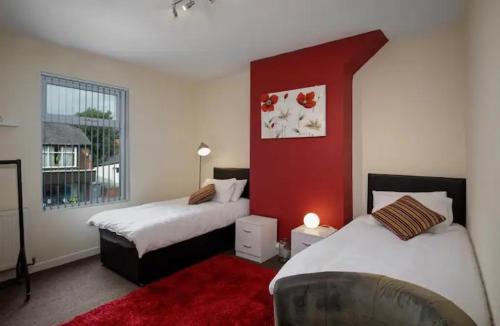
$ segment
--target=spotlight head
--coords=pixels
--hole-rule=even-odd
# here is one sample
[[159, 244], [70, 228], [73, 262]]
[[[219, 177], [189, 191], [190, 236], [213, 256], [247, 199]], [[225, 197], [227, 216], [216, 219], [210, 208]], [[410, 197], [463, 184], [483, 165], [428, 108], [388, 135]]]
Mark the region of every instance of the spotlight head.
[[175, 19], [176, 18], [178, 17], [178, 13], [175, 4], [172, 8], [172, 12]]
[[182, 7], [184, 11], [186, 11], [195, 5], [195, 1], [193, 0], [188, 0]]

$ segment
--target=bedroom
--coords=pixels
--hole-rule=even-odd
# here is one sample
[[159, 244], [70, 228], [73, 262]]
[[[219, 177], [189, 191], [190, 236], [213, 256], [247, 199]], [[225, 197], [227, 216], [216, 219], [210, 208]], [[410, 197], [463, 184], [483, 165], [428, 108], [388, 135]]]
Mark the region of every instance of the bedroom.
[[[360, 1], [198, 1], [190, 8], [189, 0], [177, 3], [175, 18], [171, 1], [99, 1], [83, 2], [8, 0], [0, 2], [0, 160], [21, 159], [26, 253], [32, 288], [30, 300], [25, 304], [25, 281], [20, 285], [13, 284], [12, 256], [15, 264], [19, 247], [15, 165], [0, 166], [0, 265], [8, 270], [0, 272], [0, 325], [57, 325], [94, 312], [95, 307], [109, 307], [130, 293], [150, 288], [148, 283], [141, 288], [100, 263], [101, 239], [97, 228], [86, 223], [97, 213], [189, 196], [208, 178], [214, 178], [214, 168], [249, 168], [249, 213], [276, 219], [275, 242], [286, 238], [288, 249], [293, 245], [292, 230], [302, 225], [305, 213], [316, 212], [322, 225], [333, 226], [341, 236], [354, 217], [365, 215], [370, 196], [368, 173], [466, 179], [466, 229], [475, 252], [489, 312], [480, 317], [487, 324], [500, 323], [500, 259], [498, 255], [500, 223], [497, 196], [500, 135], [495, 123], [500, 113], [499, 77], [500, 45], [498, 38], [500, 6], [498, 1], [429, 1], [385, 0], [368, 3]], [[327, 113], [319, 137], [263, 139], [264, 118], [280, 112], [271, 95], [323, 85], [324, 96], [313, 101]], [[235, 242], [222, 256], [264, 276], [286, 269], [276, 256], [262, 265], [234, 256]], [[109, 138], [93, 139], [94, 119], [106, 122], [98, 130], [119, 129], [104, 154], [90, 146]], [[68, 180], [56, 182], [46, 174], [75, 177], [74, 173], [54, 168], [52, 157], [68, 157], [68, 168], [78, 167], [77, 189]], [[267, 315], [274, 313], [268, 288], [270, 280], [261, 280], [259, 288]], [[187, 260], [178, 273], [164, 276], [160, 281], [172, 282], [178, 274], [196, 267], [211, 269]], [[80, 141], [47, 141], [59, 137], [67, 126]], [[188, 257], [198, 258], [200, 248], [214, 247], [187, 242]], [[122, 119], [97, 119], [88, 108], [98, 108]], [[191, 323], [209, 323], [201, 312], [186, 310]], [[234, 239], [236, 230], [215, 235], [210, 240], [223, 240], [225, 246]], [[78, 123], [59, 120], [61, 109], [74, 114]], [[305, 250], [284, 265], [293, 266], [298, 259], [327, 241]], [[212, 150], [208, 156], [196, 155], [202, 141]], [[248, 291], [254, 291], [256, 283], [238, 274]], [[233, 302], [236, 310], [244, 313], [250, 301]], [[83, 157], [94, 157], [86, 162], [88, 169], [73, 165]], [[220, 302], [232, 303], [231, 294], [221, 291]], [[151, 303], [158, 299], [142, 291], [138, 293]], [[309, 103], [307, 97], [298, 103], [305, 112]], [[232, 270], [221, 265], [224, 276], [231, 277]], [[112, 180], [114, 187], [101, 186], [103, 179]], [[169, 311], [156, 312], [167, 323]], [[178, 293], [192, 289], [180, 282]], [[207, 263], [221, 256], [208, 253]], [[197, 308], [214, 313], [207, 304]], [[99, 203], [104, 198], [118, 203]], [[179, 262], [179, 255], [167, 261]], [[75, 133], [75, 124], [84, 130]], [[72, 194], [59, 197], [60, 191]], [[425, 239], [426, 233], [413, 240]], [[139, 262], [133, 259], [126, 266]]]

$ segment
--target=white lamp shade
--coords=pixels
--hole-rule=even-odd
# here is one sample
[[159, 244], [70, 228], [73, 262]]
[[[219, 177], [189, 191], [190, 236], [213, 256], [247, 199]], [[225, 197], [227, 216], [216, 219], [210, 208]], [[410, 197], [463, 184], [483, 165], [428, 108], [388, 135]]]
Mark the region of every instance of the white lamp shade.
[[211, 150], [209, 146], [202, 142], [198, 148], [197, 153], [200, 156], [208, 156], [211, 152]]
[[308, 228], [309, 228], [313, 229], [318, 227], [320, 223], [320, 220], [318, 215], [314, 213], [307, 213], [304, 217], [303, 221], [305, 226]]

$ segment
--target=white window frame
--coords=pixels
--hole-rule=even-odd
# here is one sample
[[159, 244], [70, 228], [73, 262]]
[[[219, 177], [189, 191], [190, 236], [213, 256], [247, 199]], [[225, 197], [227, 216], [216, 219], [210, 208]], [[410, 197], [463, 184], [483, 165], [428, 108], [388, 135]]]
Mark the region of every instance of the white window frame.
[[[77, 151], [78, 151], [78, 147], [73, 145], [62, 145], [59, 147], [72, 147], [73, 157], [73, 165], [68, 165], [64, 164], [60, 165], [50, 165], [51, 159], [50, 160], [50, 155], [60, 154], [59, 155], [61, 156], [63, 163], [66, 159], [65, 158], [66, 154], [68, 154], [71, 152], [61, 151], [52, 151], [51, 152], [50, 147], [54, 147], [54, 145], [43, 145], [42, 143], [43, 148], [42, 153], [42, 155], [49, 155], [49, 156], [48, 165], [45, 165], [45, 159], [43, 156], [43, 168], [52, 169], [61, 168], [59, 169], [77, 168], [78, 164], [77, 160], [78, 156]], [[44, 148], [49, 147], [48, 151]]]

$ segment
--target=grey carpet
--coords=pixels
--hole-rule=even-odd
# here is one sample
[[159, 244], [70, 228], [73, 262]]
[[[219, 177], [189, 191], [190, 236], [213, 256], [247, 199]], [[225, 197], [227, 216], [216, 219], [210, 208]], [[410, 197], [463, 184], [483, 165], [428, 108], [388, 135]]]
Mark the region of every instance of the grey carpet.
[[31, 299], [28, 303], [24, 304], [24, 286], [11, 285], [0, 289], [0, 325], [56, 325], [73, 317], [111, 300], [121, 297], [137, 287], [134, 284], [103, 267], [100, 262], [99, 257], [95, 256], [69, 264], [37, 273], [32, 275], [32, 294]]
[[[24, 304], [24, 286], [1, 284], [0, 289], [0, 326], [14, 325], [19, 326], [27, 325], [34, 326], [57, 325], [102, 304], [118, 298], [137, 288], [134, 284], [102, 266], [98, 256], [95, 256], [38, 273], [32, 274], [32, 294], [31, 299], [28, 303]], [[276, 256], [263, 264], [263, 266], [277, 270], [282, 266]]]

